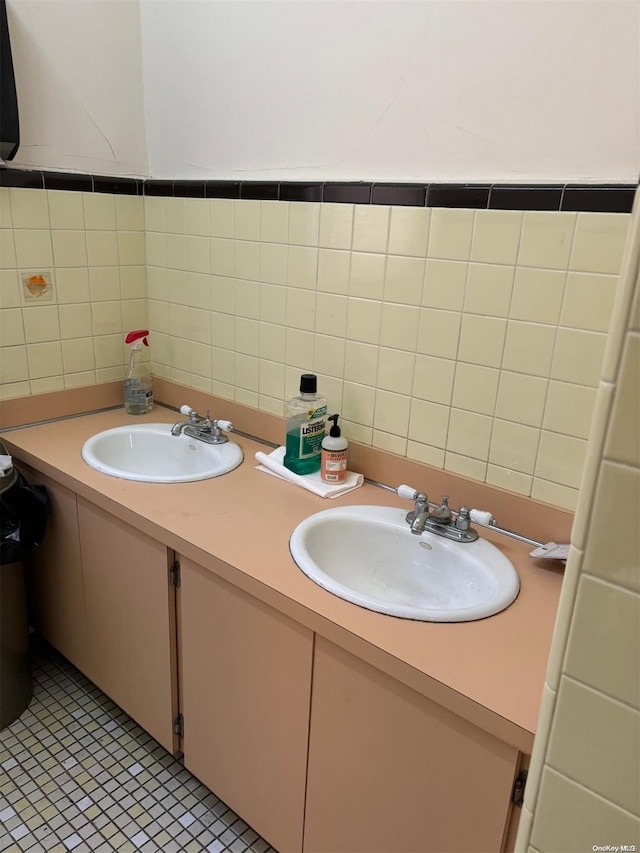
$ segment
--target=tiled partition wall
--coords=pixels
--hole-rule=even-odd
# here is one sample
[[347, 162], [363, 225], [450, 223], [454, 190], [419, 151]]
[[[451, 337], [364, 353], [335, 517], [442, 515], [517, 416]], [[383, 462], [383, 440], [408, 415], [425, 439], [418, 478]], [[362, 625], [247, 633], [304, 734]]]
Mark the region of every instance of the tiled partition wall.
[[589, 458], [572, 535], [572, 547], [566, 570], [529, 777], [516, 850], [534, 852], [637, 849], [640, 839], [640, 775], [637, 768], [640, 751], [640, 542], [638, 527], [640, 515], [640, 230], [640, 206], [635, 215], [635, 247], [629, 245], [629, 263], [623, 281], [599, 388]]
[[264, 200], [147, 197], [145, 201], [149, 311], [156, 374], [281, 415], [283, 399], [296, 393], [300, 372], [314, 370], [332, 408], [341, 412], [347, 437], [557, 505], [573, 508], [577, 494], [628, 219], [624, 214], [437, 208]]
[[[345, 433], [353, 439], [560, 506], [574, 508], [629, 215], [598, 210], [629, 210], [633, 189], [587, 190], [430, 187], [425, 187], [386, 188], [382, 185], [246, 185], [253, 198], [242, 197], [244, 185], [212, 182], [200, 195], [236, 194], [237, 198], [193, 198], [189, 182], [145, 182], [142, 199], [142, 183], [44, 173], [43, 188], [2, 187], [1, 390], [4, 398], [110, 380], [124, 375], [123, 331], [148, 324], [152, 332], [151, 358], [156, 375], [281, 415], [283, 399], [296, 393], [300, 372], [315, 370], [332, 408], [342, 413]], [[52, 302], [26, 301], [22, 275], [50, 268], [54, 277]]]

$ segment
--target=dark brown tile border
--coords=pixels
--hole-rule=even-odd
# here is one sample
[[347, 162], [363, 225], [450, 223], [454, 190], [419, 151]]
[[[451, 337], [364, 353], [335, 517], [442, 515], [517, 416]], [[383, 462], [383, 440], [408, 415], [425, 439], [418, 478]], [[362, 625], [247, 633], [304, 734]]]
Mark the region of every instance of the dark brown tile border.
[[0, 168], [0, 187], [33, 188], [44, 189], [44, 180], [42, 171], [28, 170], [24, 170], [12, 168]]
[[286, 201], [309, 202], [321, 202], [323, 193], [323, 182], [281, 182], [279, 200]]
[[0, 187], [36, 188], [166, 197], [242, 199], [428, 207], [504, 210], [631, 213], [637, 184], [514, 184], [424, 183], [336, 181], [281, 181], [163, 180], [104, 176], [0, 167]]
[[240, 199], [263, 200], [279, 200], [279, 182], [259, 182], [248, 181], [240, 183]]
[[430, 184], [427, 188], [427, 206], [432, 207], [478, 209], [487, 209], [489, 201], [491, 186], [478, 184]]
[[206, 182], [203, 180], [177, 180], [173, 182], [173, 193], [174, 197], [196, 198], [205, 198], [205, 186]]
[[103, 193], [133, 195], [142, 195], [143, 182], [142, 179], [93, 175], [93, 191]]
[[372, 187], [372, 183], [352, 182], [328, 182], [324, 184], [323, 195], [323, 202], [330, 203], [371, 204]]
[[234, 181], [218, 181], [208, 180], [205, 184], [205, 198], [211, 198], [240, 199], [240, 182]]
[[69, 173], [62, 173], [45, 171], [42, 173], [44, 181], [44, 188], [48, 190], [78, 191], [89, 192], [93, 192], [94, 189], [92, 175]]
[[566, 211], [601, 212], [631, 212], [635, 191], [634, 187], [615, 185], [599, 186], [589, 186], [569, 185], [564, 189], [561, 210]]
[[143, 186], [143, 193], [145, 196], [172, 197], [174, 193], [174, 182], [166, 180], [145, 180]]
[[374, 183], [372, 187], [371, 203], [374, 204], [400, 206], [416, 206], [423, 207], [426, 203], [426, 199], [427, 189], [426, 185], [414, 184], [404, 184], [398, 183], [388, 184], [382, 183], [378, 184]]
[[513, 210], [534, 209], [540, 211], [560, 211], [563, 189], [563, 185], [538, 186], [534, 187], [519, 185], [492, 186], [490, 193], [488, 207], [493, 210]]

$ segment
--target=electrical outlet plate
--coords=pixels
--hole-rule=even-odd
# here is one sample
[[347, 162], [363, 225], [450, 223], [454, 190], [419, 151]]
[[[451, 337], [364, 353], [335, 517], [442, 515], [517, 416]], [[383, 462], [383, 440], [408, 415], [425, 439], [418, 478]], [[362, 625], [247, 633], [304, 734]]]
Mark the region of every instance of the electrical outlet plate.
[[25, 303], [37, 303], [53, 301], [53, 274], [49, 271], [32, 271], [22, 273], [23, 297]]

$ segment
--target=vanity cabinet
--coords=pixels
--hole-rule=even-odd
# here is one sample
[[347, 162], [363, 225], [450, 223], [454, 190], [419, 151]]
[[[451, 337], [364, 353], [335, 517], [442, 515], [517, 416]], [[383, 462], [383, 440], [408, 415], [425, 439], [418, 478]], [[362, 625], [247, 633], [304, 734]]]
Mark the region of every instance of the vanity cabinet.
[[[32, 568], [33, 614], [41, 633], [170, 752], [183, 751], [185, 766], [281, 853], [418, 853], [512, 849], [518, 811], [511, 806], [512, 787], [522, 756], [514, 749], [232, 584], [228, 566], [210, 555], [205, 568], [182, 556], [179, 588], [169, 584], [169, 567], [176, 555], [164, 545], [48, 478], [33, 472], [29, 478], [48, 487], [51, 511], [46, 537]], [[174, 719], [181, 712], [185, 731], [180, 739], [174, 733]]]
[[173, 722], [177, 712], [174, 587], [169, 584], [168, 552], [165, 546], [79, 497], [77, 501], [88, 642], [88, 666], [84, 673], [169, 751], [175, 753]]
[[173, 725], [177, 710], [177, 658], [175, 633], [175, 588], [169, 584], [168, 556], [166, 547], [97, 507], [48, 477], [21, 465], [28, 481], [46, 486], [49, 500], [49, 512], [45, 537], [30, 563], [28, 576], [30, 619], [41, 635], [132, 717], [169, 751], [174, 754], [179, 746]]
[[351, 853], [422, 853], [452, 851], [501, 851], [510, 809], [511, 791], [518, 764], [519, 752], [321, 637], [316, 637], [313, 676], [304, 853], [347, 851]]
[[28, 573], [29, 607], [31, 621], [45, 639], [83, 672], [87, 672], [89, 666], [83, 578], [76, 501], [75, 493], [47, 477], [26, 467], [20, 466], [29, 482], [45, 485], [48, 496], [48, 511], [47, 526], [44, 539], [30, 561]]
[[181, 558], [181, 582], [179, 592], [181, 706], [184, 717], [184, 765], [282, 853], [299, 853], [302, 849], [313, 644], [314, 633], [187, 559]]

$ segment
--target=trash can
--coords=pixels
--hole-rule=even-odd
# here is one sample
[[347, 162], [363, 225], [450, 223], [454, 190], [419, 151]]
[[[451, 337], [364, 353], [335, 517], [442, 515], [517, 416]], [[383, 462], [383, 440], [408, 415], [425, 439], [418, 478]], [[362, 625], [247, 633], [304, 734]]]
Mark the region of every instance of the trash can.
[[12, 723], [23, 713], [31, 700], [33, 689], [30, 660], [24, 564], [34, 548], [42, 541], [46, 524], [47, 496], [44, 486], [32, 485], [13, 467], [12, 460], [0, 441], [0, 730]]

